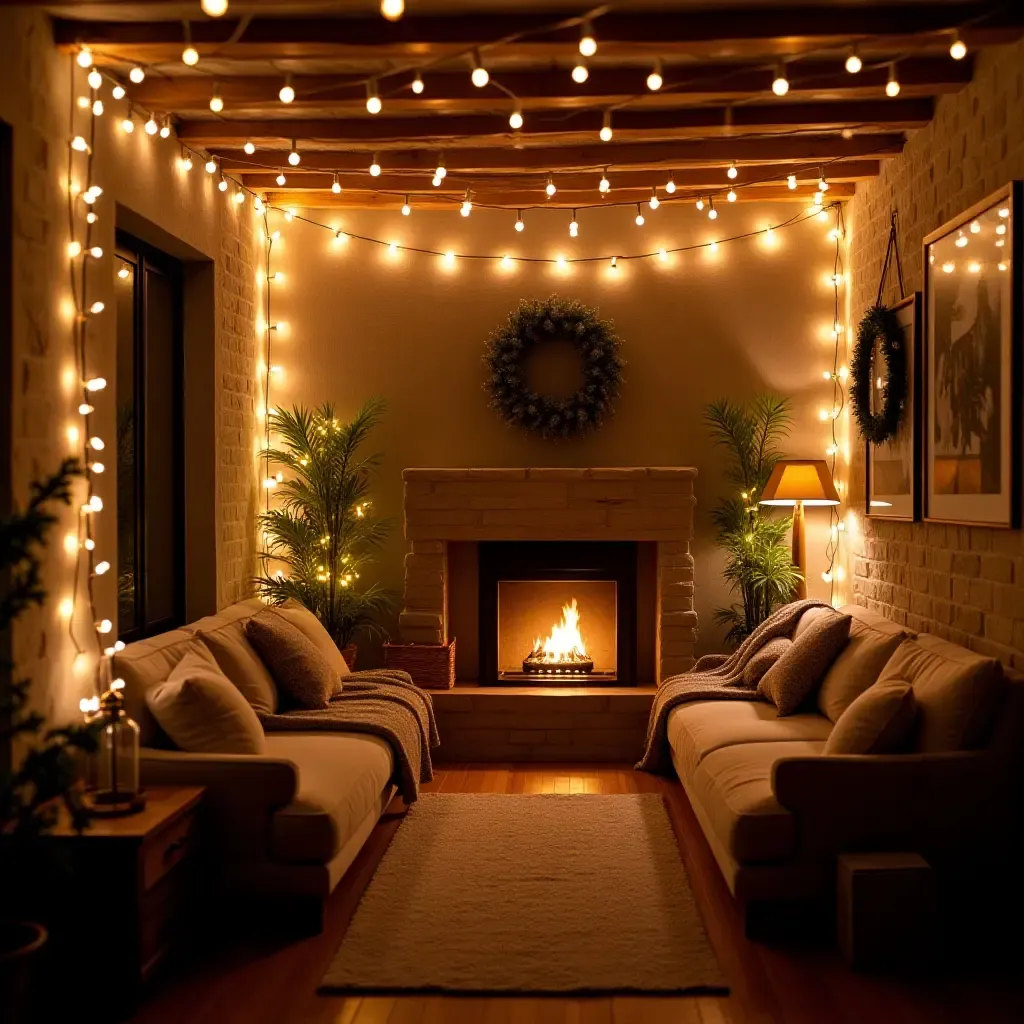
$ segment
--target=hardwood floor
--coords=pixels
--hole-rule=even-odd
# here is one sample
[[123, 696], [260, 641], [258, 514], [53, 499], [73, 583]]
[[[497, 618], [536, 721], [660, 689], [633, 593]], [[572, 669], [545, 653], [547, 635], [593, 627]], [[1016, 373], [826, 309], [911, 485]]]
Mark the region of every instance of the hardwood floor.
[[318, 996], [316, 990], [364, 889], [399, 824], [400, 815], [389, 815], [377, 828], [330, 901], [322, 934], [297, 940], [245, 933], [163, 981], [150, 995], [135, 1020], [141, 1024], [283, 1024], [591, 1024], [766, 1024], [780, 1022], [799, 1024], [889, 1024], [1007, 1024], [1022, 1020], [1024, 984], [1007, 975], [953, 977], [945, 973], [932, 980], [906, 981], [852, 974], [833, 950], [776, 948], [745, 939], [742, 921], [680, 786], [624, 767], [559, 765], [453, 765], [439, 769], [427, 792], [548, 793], [617, 793], [654, 792], [664, 794], [705, 926], [732, 990], [728, 997], [515, 998]]

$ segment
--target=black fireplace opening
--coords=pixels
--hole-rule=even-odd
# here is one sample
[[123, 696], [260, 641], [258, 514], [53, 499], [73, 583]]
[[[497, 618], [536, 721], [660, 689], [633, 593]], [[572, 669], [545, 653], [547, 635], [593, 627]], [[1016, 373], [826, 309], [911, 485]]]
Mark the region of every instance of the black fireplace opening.
[[479, 643], [481, 684], [594, 686], [603, 684], [636, 685], [637, 646], [637, 543], [631, 542], [558, 541], [519, 542], [482, 542], [479, 546]]

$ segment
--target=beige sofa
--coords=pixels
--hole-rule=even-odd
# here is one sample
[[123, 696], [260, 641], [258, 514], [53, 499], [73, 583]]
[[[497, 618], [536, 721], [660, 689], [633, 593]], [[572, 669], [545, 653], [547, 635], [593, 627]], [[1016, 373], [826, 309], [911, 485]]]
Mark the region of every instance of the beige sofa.
[[394, 795], [392, 753], [387, 743], [375, 736], [334, 732], [275, 732], [267, 735], [265, 755], [193, 754], [174, 749], [149, 712], [144, 698], [148, 688], [166, 679], [200, 631], [226, 642], [213, 647], [220, 666], [231, 679], [237, 667], [222, 660], [228, 647], [241, 657], [258, 657], [242, 633], [246, 619], [264, 607], [260, 600], [251, 598], [179, 629], [129, 645], [115, 657], [114, 673], [125, 680], [126, 709], [140, 727], [142, 785], [193, 784], [207, 787], [207, 816], [224, 886], [241, 894], [280, 898], [316, 912], [351, 864]]
[[[787, 717], [777, 718], [774, 706], [762, 702], [703, 701], [680, 705], [670, 713], [667, 724], [673, 764], [728, 886], [748, 914], [748, 926], [761, 905], [802, 902], [831, 906], [838, 853], [888, 850], [920, 853], [929, 861], [940, 880], [1006, 878], [1021, 811], [1019, 755], [1024, 748], [1024, 679], [1005, 671], [985, 735], [974, 748], [924, 752], [920, 748], [896, 755], [823, 755], [823, 750], [834, 724], [817, 706]], [[914, 634], [857, 605], [841, 609], [855, 618], [851, 635], [894, 636], [892, 649]], [[926, 642], [955, 656], [964, 649], [930, 637]]]

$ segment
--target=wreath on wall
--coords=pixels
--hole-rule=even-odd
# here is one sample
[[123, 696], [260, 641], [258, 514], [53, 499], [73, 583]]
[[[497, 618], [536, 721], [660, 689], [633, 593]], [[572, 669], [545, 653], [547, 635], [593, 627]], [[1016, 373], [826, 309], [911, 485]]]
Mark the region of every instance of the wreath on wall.
[[[860, 323], [851, 368], [851, 399], [854, 415], [862, 433], [869, 442], [878, 445], [895, 438], [902, 417], [907, 391], [907, 360], [902, 331], [893, 311], [877, 303], [865, 313]], [[876, 414], [872, 412], [873, 366], [876, 343], [885, 359], [888, 371], [882, 390], [881, 411]]]
[[[566, 438], [581, 437], [599, 428], [612, 410], [623, 382], [622, 369], [625, 363], [620, 354], [621, 343], [609, 321], [601, 319], [596, 311], [578, 302], [552, 296], [545, 300], [524, 300], [491, 335], [487, 342], [484, 359], [489, 371], [485, 387], [490, 396], [490, 404], [508, 425], [522, 428], [546, 438]], [[531, 353], [540, 346], [557, 341], [571, 341], [581, 361], [582, 384], [569, 398], [563, 399], [537, 393], [530, 387], [526, 377], [526, 364]]]

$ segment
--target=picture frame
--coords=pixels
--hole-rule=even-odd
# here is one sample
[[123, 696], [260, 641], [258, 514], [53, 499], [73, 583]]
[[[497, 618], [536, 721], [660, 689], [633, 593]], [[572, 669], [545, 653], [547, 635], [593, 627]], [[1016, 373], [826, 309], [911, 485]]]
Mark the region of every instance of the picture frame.
[[1022, 213], [1022, 181], [1011, 182], [925, 237], [921, 412], [923, 520], [927, 521], [1014, 529], [1020, 526], [1022, 330], [1022, 235], [1019, 220]]
[[922, 363], [921, 352], [923, 296], [921, 292], [914, 292], [891, 307], [902, 330], [906, 355], [907, 394], [896, 438], [879, 445], [865, 441], [866, 493], [865, 514], [874, 518], [916, 522], [921, 516], [921, 433], [919, 415], [921, 405]]

